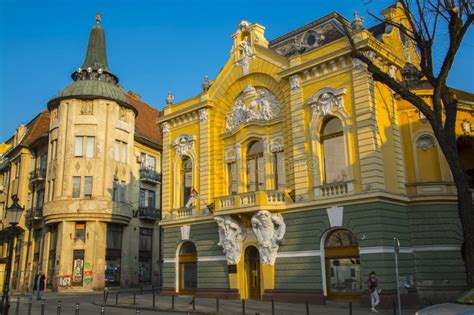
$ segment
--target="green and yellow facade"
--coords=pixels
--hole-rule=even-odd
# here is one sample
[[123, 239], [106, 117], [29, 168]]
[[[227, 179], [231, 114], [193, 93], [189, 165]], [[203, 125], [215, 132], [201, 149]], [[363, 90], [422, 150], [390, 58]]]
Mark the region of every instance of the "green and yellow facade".
[[[461, 254], [462, 232], [457, 214], [455, 189], [451, 175], [429, 125], [418, 112], [384, 85], [375, 82], [363, 63], [351, 57], [348, 42], [343, 35], [338, 14], [333, 13], [271, 41], [266, 40], [264, 26], [243, 21], [232, 36], [233, 43], [229, 59], [213, 81], [205, 80], [202, 93], [190, 99], [174, 104], [170, 94], [162, 117], [157, 120], [163, 131], [162, 173], [163, 247], [163, 284], [165, 292], [238, 299], [251, 298], [323, 303], [328, 299], [364, 299], [367, 295], [366, 280], [369, 272], [376, 271], [383, 296], [392, 297], [396, 291], [393, 238], [400, 239], [400, 277], [398, 281], [404, 300], [430, 299], [439, 295], [462, 290], [465, 286], [465, 271]], [[350, 23], [357, 46], [366, 51], [376, 64], [398, 80], [406, 80], [410, 69], [408, 63], [416, 65], [419, 58], [411, 43], [388, 24], [364, 29], [358, 16]], [[472, 155], [473, 95], [459, 92], [460, 104], [456, 133], [459, 137], [466, 168], [472, 175]], [[382, 12], [386, 18], [405, 23], [403, 12], [398, 5]], [[413, 90], [429, 98], [429, 90], [421, 84]]]

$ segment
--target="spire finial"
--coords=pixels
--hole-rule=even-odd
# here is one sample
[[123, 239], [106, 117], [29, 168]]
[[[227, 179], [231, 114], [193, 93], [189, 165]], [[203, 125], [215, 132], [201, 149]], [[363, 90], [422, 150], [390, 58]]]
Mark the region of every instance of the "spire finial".
[[96, 25], [99, 25], [101, 21], [101, 16], [100, 12], [97, 12], [96, 15]]

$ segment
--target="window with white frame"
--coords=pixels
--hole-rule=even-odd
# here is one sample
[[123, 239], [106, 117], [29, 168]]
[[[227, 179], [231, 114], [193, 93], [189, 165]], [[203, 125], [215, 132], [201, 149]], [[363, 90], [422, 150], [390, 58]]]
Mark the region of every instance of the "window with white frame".
[[81, 157], [85, 156], [87, 158], [92, 158], [94, 157], [95, 137], [89, 136], [76, 136], [75, 139], [75, 147], [74, 156], [77, 157]]
[[324, 180], [326, 184], [340, 182], [347, 180], [344, 143], [342, 123], [337, 117], [329, 117], [323, 124], [321, 134], [321, 140], [324, 165]]
[[232, 162], [227, 164], [228, 174], [228, 181], [229, 195], [234, 195], [238, 193], [238, 181], [237, 164], [236, 162]]
[[258, 141], [254, 141], [249, 147], [247, 153], [247, 188], [249, 192], [254, 191], [263, 190], [265, 186], [265, 173], [264, 168], [265, 166], [263, 152], [263, 147], [262, 142]]
[[153, 170], [154, 172], [156, 169], [156, 158], [153, 156], [149, 155], [145, 153], [141, 153], [140, 157], [141, 165], [141, 169]]
[[126, 162], [127, 160], [127, 143], [119, 140], [116, 140], [114, 146], [114, 159], [117, 161], [122, 162]]
[[155, 208], [156, 206], [156, 195], [155, 191], [143, 188], [140, 188], [139, 197], [139, 205], [140, 207], [144, 207]]

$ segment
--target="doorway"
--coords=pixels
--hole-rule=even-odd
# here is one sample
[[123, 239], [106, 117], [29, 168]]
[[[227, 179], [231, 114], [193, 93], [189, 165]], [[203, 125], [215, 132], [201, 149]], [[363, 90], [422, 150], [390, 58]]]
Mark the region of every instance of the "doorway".
[[83, 278], [84, 258], [84, 250], [74, 250], [73, 253], [73, 268], [72, 285], [75, 286], [82, 286], [83, 282]]
[[252, 246], [246, 248], [245, 253], [245, 271], [247, 279], [247, 286], [249, 295], [248, 295], [250, 299], [261, 299], [261, 273], [259, 252], [257, 248]]
[[186, 295], [191, 295], [195, 294], [197, 287], [197, 253], [195, 245], [191, 242], [186, 242], [181, 245], [179, 256], [179, 293]]
[[337, 229], [329, 234], [325, 242], [325, 255], [326, 277], [327, 296], [329, 300], [358, 300], [362, 292], [362, 273], [359, 254], [358, 242], [353, 233], [348, 230], [342, 229]]

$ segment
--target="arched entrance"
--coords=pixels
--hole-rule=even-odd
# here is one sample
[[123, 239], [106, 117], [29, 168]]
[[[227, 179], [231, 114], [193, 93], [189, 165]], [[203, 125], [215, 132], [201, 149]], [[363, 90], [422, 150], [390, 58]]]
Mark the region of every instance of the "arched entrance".
[[179, 253], [179, 294], [194, 294], [196, 290], [197, 286], [197, 253], [195, 245], [191, 242], [186, 242], [181, 245]]
[[261, 273], [259, 252], [258, 249], [253, 246], [248, 246], [245, 251], [245, 269], [246, 279], [248, 291], [248, 297], [251, 299], [261, 299]]
[[337, 300], [351, 300], [358, 299], [362, 291], [362, 277], [359, 253], [358, 243], [357, 239], [352, 232], [344, 229], [338, 229], [331, 232], [327, 237], [324, 245], [326, 273], [327, 298]]

